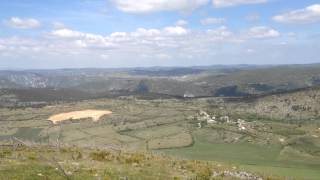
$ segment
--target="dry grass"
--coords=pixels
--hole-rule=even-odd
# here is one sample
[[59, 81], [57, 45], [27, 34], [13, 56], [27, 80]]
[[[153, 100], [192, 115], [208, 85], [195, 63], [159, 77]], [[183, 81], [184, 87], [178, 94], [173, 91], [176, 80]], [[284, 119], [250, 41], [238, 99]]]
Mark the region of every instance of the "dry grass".
[[72, 119], [79, 119], [90, 118], [94, 121], [98, 121], [102, 116], [112, 114], [112, 112], [110, 111], [104, 110], [90, 110], [90, 109], [88, 110], [76, 111], [64, 113], [57, 114], [49, 117], [48, 120], [52, 121], [55, 125], [56, 124], [59, 122]]

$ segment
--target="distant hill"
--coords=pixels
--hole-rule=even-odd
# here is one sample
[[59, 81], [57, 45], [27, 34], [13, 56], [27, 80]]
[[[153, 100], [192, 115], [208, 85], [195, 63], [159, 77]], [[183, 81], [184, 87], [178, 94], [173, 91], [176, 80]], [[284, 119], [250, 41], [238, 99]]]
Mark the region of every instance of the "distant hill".
[[243, 65], [235, 66], [219, 66], [197, 67], [179, 68], [181, 67], [163, 68], [145, 68], [111, 69], [71, 69], [49, 70], [35, 70], [13, 71], [0, 71], [0, 89], [53, 89], [57, 90], [62, 89], [66, 89], [79, 92], [88, 93], [94, 96], [100, 95], [101, 93], [108, 94], [116, 92], [121, 92], [136, 93], [142, 81], [146, 90], [150, 93], [184, 97], [185, 93], [193, 97], [216, 96], [237, 97], [272, 93], [272, 92], [292, 90], [320, 85], [320, 64], [312, 65], [296, 65], [274, 66], [247, 66]]

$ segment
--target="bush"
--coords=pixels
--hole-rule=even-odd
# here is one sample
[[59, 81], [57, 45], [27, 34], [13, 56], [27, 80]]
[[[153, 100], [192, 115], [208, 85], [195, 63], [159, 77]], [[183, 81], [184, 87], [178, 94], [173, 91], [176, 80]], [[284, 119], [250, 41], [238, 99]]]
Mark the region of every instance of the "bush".
[[138, 164], [145, 160], [145, 156], [142, 154], [135, 153], [137, 154], [133, 154], [128, 157], [126, 157], [125, 162], [125, 163], [130, 164], [136, 163]]
[[96, 152], [90, 153], [90, 158], [91, 156], [92, 160], [99, 161], [112, 161], [114, 158], [112, 154], [110, 152], [100, 151], [101, 152]]
[[202, 167], [197, 170], [196, 177], [197, 180], [210, 180], [211, 176], [212, 176], [212, 172], [210, 168], [206, 166], [205, 166], [203, 167]]
[[8, 149], [4, 150], [1, 150], [0, 153], [0, 158], [4, 158], [8, 156], [12, 155], [12, 151], [10, 150], [6, 150]]

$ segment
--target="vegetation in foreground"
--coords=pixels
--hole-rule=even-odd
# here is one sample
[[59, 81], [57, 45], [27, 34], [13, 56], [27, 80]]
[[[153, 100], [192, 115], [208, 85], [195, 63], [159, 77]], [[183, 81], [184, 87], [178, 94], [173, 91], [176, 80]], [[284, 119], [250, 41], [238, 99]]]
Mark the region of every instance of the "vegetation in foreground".
[[240, 179], [242, 178], [255, 180], [262, 179], [285, 179], [280, 177], [264, 176], [254, 174], [241, 170], [238, 166], [234, 166], [213, 162], [194, 160], [180, 160], [157, 154], [133, 152], [128, 152], [112, 150], [103, 150], [72, 147], [61, 147], [35, 146], [31, 147], [21, 146], [3, 146], [0, 151], [0, 179], [54, 179], [137, 179], [141, 180], [146, 179], [174, 179], [172, 180], [185, 179], [207, 180], [212, 179]]

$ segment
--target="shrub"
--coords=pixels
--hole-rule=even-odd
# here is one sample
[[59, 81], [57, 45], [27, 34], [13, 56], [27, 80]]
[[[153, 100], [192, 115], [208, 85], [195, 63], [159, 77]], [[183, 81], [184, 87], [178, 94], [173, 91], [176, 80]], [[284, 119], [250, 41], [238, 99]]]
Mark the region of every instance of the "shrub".
[[91, 156], [92, 160], [99, 161], [112, 161], [113, 159], [113, 155], [109, 152], [101, 151], [99, 152], [94, 152], [90, 153], [90, 158]]
[[1, 150], [0, 153], [0, 158], [2, 158], [12, 155], [12, 151], [10, 150], [6, 150], [8, 149], [4, 150]]
[[210, 180], [212, 173], [211, 169], [209, 167], [205, 166], [203, 167], [202, 167], [197, 170], [196, 177], [197, 180]]
[[136, 153], [131, 155], [127, 157], [126, 156], [125, 162], [129, 164], [135, 163], [139, 164], [140, 163], [144, 160], [145, 160], [145, 156], [142, 154], [141, 154]]

